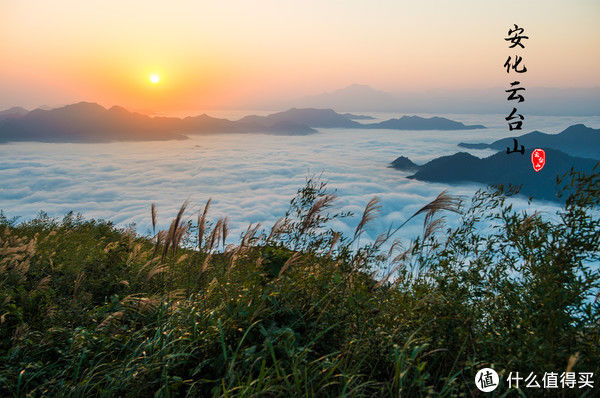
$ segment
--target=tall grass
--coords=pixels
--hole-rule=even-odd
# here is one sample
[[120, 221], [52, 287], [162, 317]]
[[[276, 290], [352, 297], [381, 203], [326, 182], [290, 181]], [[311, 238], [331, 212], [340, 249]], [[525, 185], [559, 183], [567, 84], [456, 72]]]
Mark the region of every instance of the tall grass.
[[[332, 221], [350, 214], [334, 209], [335, 197], [323, 183], [309, 179], [290, 204], [290, 210], [269, 229], [251, 224], [237, 244], [228, 243], [229, 229], [226, 216], [210, 221], [210, 199], [194, 223], [188, 219], [185, 202], [167, 230], [156, 232], [158, 209], [152, 204], [150, 214], [154, 237], [140, 236], [101, 220], [87, 220], [69, 213], [61, 222], [42, 215], [21, 224], [0, 214], [0, 396], [356, 396], [475, 396], [474, 374], [480, 367], [494, 367], [501, 376], [500, 396], [509, 392], [504, 380], [509, 371], [600, 371], [600, 338], [598, 292], [600, 285], [600, 271], [589, 264], [600, 259], [600, 222], [596, 216], [600, 200], [600, 175], [571, 174], [565, 181], [573, 189], [557, 221], [547, 220], [543, 214], [514, 211], [500, 190], [480, 190], [466, 207], [445, 191], [409, 218], [424, 216], [423, 235], [410, 242], [394, 241], [394, 228], [385, 231], [373, 241], [361, 244], [362, 231], [380, 210], [377, 198], [368, 202], [353, 236], [347, 237], [330, 227]], [[451, 228], [444, 228], [443, 211], [460, 213], [460, 222]], [[374, 272], [387, 268], [382, 278], [373, 278]], [[544, 394], [544, 390], [526, 390], [526, 394]]]

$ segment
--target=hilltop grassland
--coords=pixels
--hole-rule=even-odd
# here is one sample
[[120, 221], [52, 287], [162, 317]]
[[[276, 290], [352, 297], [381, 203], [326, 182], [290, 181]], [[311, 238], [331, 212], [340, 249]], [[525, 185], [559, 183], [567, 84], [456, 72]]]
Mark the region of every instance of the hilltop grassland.
[[[0, 216], [0, 396], [126, 396], [274, 396], [477, 396], [473, 378], [481, 367], [494, 367], [502, 377], [498, 393], [505, 394], [507, 372], [600, 372], [600, 344], [599, 305], [600, 271], [596, 265], [600, 256], [600, 172], [588, 175], [572, 173], [559, 182], [570, 192], [558, 217], [517, 211], [508, 204], [502, 189], [480, 191], [466, 203], [444, 192], [412, 216], [423, 219], [423, 235], [411, 242], [395, 242], [393, 228], [371, 241], [364, 238], [365, 226], [378, 214], [378, 200], [369, 201], [353, 236], [347, 237], [330, 228], [330, 221], [349, 215], [335, 210], [335, 197], [323, 183], [310, 179], [290, 204], [289, 212], [268, 229], [253, 224], [239, 240], [230, 238], [227, 218], [212, 220], [209, 202], [192, 220], [185, 203], [168, 229], [145, 237], [102, 220], [90, 220], [70, 214], [60, 221], [42, 215], [26, 223]], [[460, 214], [457, 225], [447, 227], [444, 222], [446, 211]], [[156, 228], [159, 210], [153, 206], [149, 214]], [[592, 389], [566, 392], [593, 396]], [[526, 392], [544, 394], [541, 389]]]

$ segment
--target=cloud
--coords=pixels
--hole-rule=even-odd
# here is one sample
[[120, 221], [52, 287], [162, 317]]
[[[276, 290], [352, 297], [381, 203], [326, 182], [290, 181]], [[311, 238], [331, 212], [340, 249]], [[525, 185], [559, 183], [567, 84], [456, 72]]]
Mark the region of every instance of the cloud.
[[[479, 186], [473, 184], [457, 186], [427, 183], [406, 179], [405, 174], [387, 167], [398, 155], [405, 155], [418, 163], [458, 151], [456, 144], [461, 141], [492, 141], [508, 134], [500, 116], [480, 116], [477, 122], [490, 126], [483, 138], [480, 131], [426, 132], [322, 129], [320, 134], [298, 137], [288, 137], [264, 135], [213, 135], [193, 138], [187, 141], [96, 144], [62, 144], [18, 143], [0, 145], [0, 206], [9, 216], [34, 217], [40, 210], [58, 218], [70, 211], [80, 212], [89, 217], [109, 219], [120, 225], [135, 223], [140, 234], [151, 230], [150, 204], [157, 203], [160, 227], [165, 228], [184, 201], [190, 199], [188, 217], [193, 218], [210, 196], [214, 200], [209, 217], [228, 216], [232, 227], [231, 240], [240, 235], [250, 223], [260, 223], [267, 229], [287, 210], [290, 200], [309, 174], [321, 174], [338, 196], [337, 208], [352, 211], [355, 215], [338, 224], [348, 235], [352, 235], [366, 204], [373, 196], [379, 196], [382, 206], [381, 216], [368, 227], [365, 239], [372, 239], [391, 225], [399, 224], [445, 189], [454, 194], [470, 197]], [[532, 118], [528, 127], [550, 132], [560, 131], [570, 118]], [[409, 223], [399, 236], [407, 240], [421, 232], [422, 217]], [[538, 205], [549, 211], [555, 209], [554, 205]], [[592, 126], [600, 124], [598, 117], [590, 121]], [[486, 152], [474, 152], [480, 156]]]

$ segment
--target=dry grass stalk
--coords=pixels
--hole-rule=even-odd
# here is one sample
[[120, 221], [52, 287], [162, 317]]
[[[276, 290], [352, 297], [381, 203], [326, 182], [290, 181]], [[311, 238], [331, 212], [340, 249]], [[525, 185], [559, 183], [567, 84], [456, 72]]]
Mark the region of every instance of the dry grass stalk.
[[236, 246], [231, 253], [228, 269], [228, 274], [235, 265], [235, 263], [239, 257], [248, 251], [248, 249], [240, 245], [241, 246]]
[[236, 260], [239, 258], [239, 250], [237, 249], [235, 249], [231, 254], [228, 267], [227, 272], [228, 273], [232, 270], [235, 265]]
[[198, 248], [201, 249], [202, 247], [203, 240], [205, 231], [206, 217], [207, 217], [208, 210], [213, 199], [209, 198], [204, 207], [202, 214], [198, 213]]
[[165, 243], [165, 239], [167, 235], [167, 231], [163, 230], [160, 230], [156, 236], [156, 242], [152, 256], [154, 257], [157, 254], [160, 247], [160, 245]]
[[424, 239], [426, 239], [442, 229], [444, 227], [445, 221], [443, 217], [441, 217], [434, 220], [430, 221], [429, 221], [424, 230]]
[[406, 260], [406, 259], [412, 250], [413, 249], [413, 245], [410, 246], [410, 247], [401, 253], [392, 260], [392, 262], [393, 264]]
[[303, 220], [300, 231], [302, 234], [306, 232], [312, 226], [317, 215], [324, 209], [330, 206], [336, 200], [336, 196], [332, 194], [329, 194], [324, 196], [320, 199], [315, 202], [311, 208], [307, 213]]
[[49, 306], [46, 312], [45, 317], [47, 318], [51, 318], [56, 314], [57, 310], [57, 306], [56, 305], [53, 305]]
[[139, 243], [135, 245], [133, 249], [130, 253], [126, 261], [126, 264], [129, 265], [131, 264], [133, 260], [137, 257], [140, 252], [142, 248], [142, 244], [140, 243]]
[[331, 257], [333, 253], [335, 247], [340, 240], [341, 238], [341, 233], [337, 232], [334, 232], [330, 246], [330, 248], [328, 252], [327, 257]]
[[567, 373], [572, 371], [572, 370], [574, 366], [578, 361], [581, 353], [577, 352], [576, 353], [570, 356], [568, 362], [566, 370]]
[[203, 272], [207, 270], [210, 263], [210, 261], [212, 257], [212, 253], [209, 252], [206, 256], [203, 262], [202, 271]]
[[355, 241], [362, 233], [366, 224], [375, 219], [382, 206], [380, 205], [380, 201], [378, 197], [373, 197], [366, 206], [360, 221], [356, 228], [354, 236]]
[[48, 287], [48, 285], [51, 280], [51, 276], [49, 274], [41, 279], [40, 280], [33, 291], [39, 291], [43, 290]]
[[215, 287], [217, 287], [219, 283], [218, 279], [215, 277], [214, 277], [209, 284], [206, 291], [205, 296], [209, 296], [211, 294]]
[[107, 244], [106, 245], [103, 250], [105, 254], [109, 252], [117, 247], [118, 247], [119, 243], [118, 241], [114, 241]]
[[221, 218], [217, 221], [217, 222], [212, 231], [207, 242], [207, 251], [210, 252], [215, 248], [215, 244], [218, 246], [220, 239], [222, 231], [222, 225], [225, 219]]
[[401, 228], [413, 218], [422, 213], [427, 213], [424, 223], [424, 227], [426, 225], [436, 212], [443, 210], [453, 212], [458, 214], [462, 214], [461, 207], [462, 201], [458, 196], [449, 195], [445, 189], [432, 201], [420, 209], [416, 212], [397, 228], [394, 232], [398, 231]]
[[155, 267], [151, 268], [147, 274], [146, 275], [146, 281], [148, 281], [154, 276], [158, 274], [167, 270], [167, 267], [165, 266], [156, 265]]
[[177, 248], [176, 243], [178, 244], [176, 237], [179, 231], [180, 225], [184, 214], [189, 202], [186, 200], [182, 205], [178, 212], [177, 216], [172, 222], [170, 226], [169, 231], [166, 238], [165, 244], [163, 249], [162, 260], [163, 261], [165, 260], [168, 253], [169, 248], [173, 245], [173, 251], [175, 252]]
[[388, 250], [387, 256], [388, 258], [392, 256], [393, 252], [395, 251], [397, 247], [401, 247], [402, 245], [401, 241], [397, 240], [394, 240], [394, 241], [390, 247], [389, 252]]
[[173, 220], [170, 225], [169, 229], [166, 233], [163, 240], [164, 242], [163, 249], [161, 257], [161, 261], [164, 262], [173, 239], [171, 238], [174, 236], [176, 227], [175, 224], [175, 220]]
[[156, 297], [145, 297], [138, 294], [131, 294], [122, 299], [120, 303], [125, 308], [130, 311], [141, 313], [149, 311], [156, 309], [160, 303], [160, 299]]
[[298, 259], [301, 255], [299, 252], [295, 252], [284, 264], [280, 270], [279, 275], [278, 273], [278, 278], [281, 277], [286, 270], [295, 263], [296, 263]]
[[188, 225], [185, 225], [178, 228], [175, 234], [174, 243], [172, 246], [173, 253], [174, 255], [176, 250], [180, 245], [180, 244], [188, 229]]
[[396, 264], [386, 275], [386, 276], [379, 281], [374, 287], [379, 287], [388, 281], [391, 276], [403, 265], [409, 254], [412, 250], [414, 244], [410, 244], [412, 245], [407, 249], [395, 257], [391, 262], [392, 265]]
[[153, 234], [156, 234], [157, 216], [157, 210], [156, 205], [157, 204], [153, 203], [151, 205], [151, 217], [153, 230]]
[[157, 262], [161, 259], [157, 257], [154, 257], [148, 261], [143, 265], [140, 267], [136, 275], [137, 278], [139, 278], [142, 273], [147, 267], [153, 263]]
[[116, 311], [105, 318], [97, 327], [97, 329], [102, 330], [112, 326], [123, 318], [124, 314], [124, 311]]
[[259, 255], [255, 263], [255, 268], [257, 269], [261, 267], [263, 263], [264, 259], [262, 256], [263, 255]]
[[539, 217], [539, 213], [540, 212], [536, 211], [534, 213], [524, 218], [519, 225], [519, 229], [524, 232], [528, 231], [535, 225], [535, 221], [540, 218]]
[[85, 277], [85, 273], [84, 272], [80, 272], [74, 282], [73, 297], [76, 297], [83, 281]]
[[283, 231], [285, 227], [286, 223], [286, 222], [285, 218], [281, 217], [275, 222], [275, 223], [271, 229], [270, 233], [267, 239], [267, 242], [271, 242], [272, 240], [277, 238]]
[[225, 217], [222, 224], [222, 230], [221, 234], [222, 236], [222, 246], [224, 250], [226, 246], [226, 239], [228, 235], [229, 231], [228, 222], [228, 217]]
[[374, 247], [377, 248], [381, 247], [390, 237], [390, 235], [386, 232], [385, 232], [378, 235], [374, 243]]
[[14, 270], [23, 275], [27, 274], [29, 270], [30, 266], [30, 259], [25, 259], [27, 260], [19, 260], [17, 264], [14, 266]]
[[247, 230], [243, 236], [242, 239], [241, 246], [246, 247], [250, 246], [254, 241], [255, 240], [255, 236], [257, 232], [261, 225], [260, 223], [257, 223], [254, 227], [251, 223], [248, 227]]

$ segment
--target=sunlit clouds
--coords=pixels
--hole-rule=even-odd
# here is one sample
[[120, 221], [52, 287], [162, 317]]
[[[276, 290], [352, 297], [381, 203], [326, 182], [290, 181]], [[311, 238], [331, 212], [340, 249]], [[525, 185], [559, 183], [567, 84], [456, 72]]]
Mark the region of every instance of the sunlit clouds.
[[[377, 2], [325, 2], [321, 1], [283, 2], [272, 0], [228, 2], [167, 1], [91, 2], [64, 0], [45, 2], [23, 0], [0, 3], [0, 51], [3, 61], [0, 65], [1, 108], [17, 105], [32, 107], [43, 105], [54, 106], [83, 100], [99, 102], [106, 106], [121, 105], [131, 109], [161, 112], [174, 110], [248, 106], [266, 99], [290, 98], [334, 90], [354, 83], [367, 84], [384, 91], [481, 88], [503, 86], [504, 37], [507, 27], [514, 23], [524, 26], [531, 38], [528, 48], [528, 67], [532, 72], [526, 86], [590, 87], [600, 85], [600, 52], [600, 30], [596, 21], [600, 6], [597, 1], [544, 1], [491, 3], [468, 0], [457, 2], [403, 2], [390, 0]], [[149, 74], [158, 74], [161, 82], [149, 84]]]

